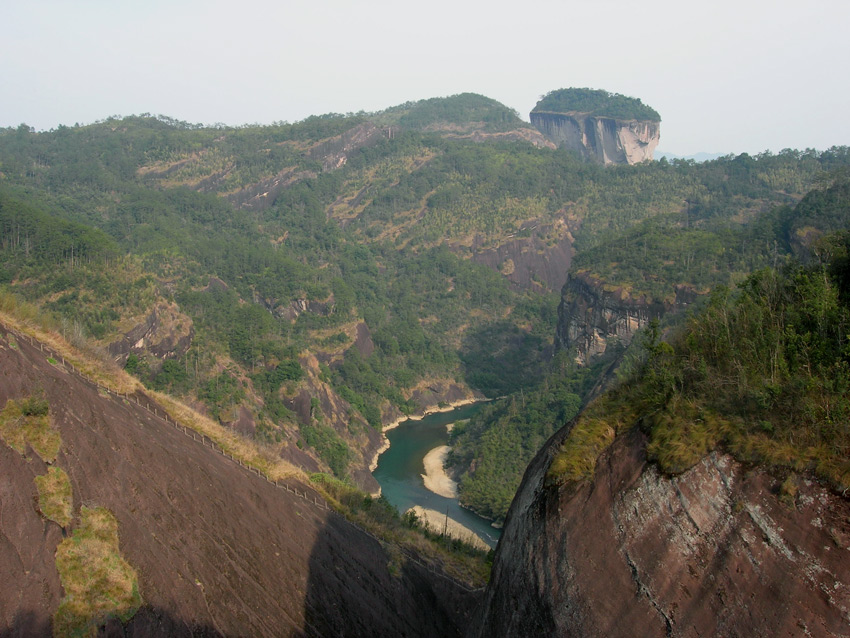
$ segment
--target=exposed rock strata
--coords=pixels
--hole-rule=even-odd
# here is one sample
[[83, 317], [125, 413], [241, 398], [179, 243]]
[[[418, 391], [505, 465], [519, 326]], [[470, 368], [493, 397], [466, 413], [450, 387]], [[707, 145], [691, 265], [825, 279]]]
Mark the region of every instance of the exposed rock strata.
[[[304, 151], [304, 155], [307, 159], [321, 163], [323, 173], [340, 168], [346, 164], [349, 155], [360, 148], [372, 146], [393, 134], [393, 129], [379, 127], [369, 121], [356, 126], [341, 134], [318, 142]], [[285, 167], [275, 175], [257, 183], [249, 185], [226, 195], [226, 199], [237, 208], [262, 211], [267, 209], [273, 204], [280, 193], [290, 186], [303, 180], [315, 178], [318, 173], [308, 170], [299, 170], [295, 167]], [[217, 175], [200, 183], [197, 188], [202, 191], [217, 190], [224, 176]]]
[[600, 458], [593, 480], [576, 485], [546, 486], [544, 477], [553, 455], [569, 429], [564, 427], [531, 463], [509, 513], [480, 616], [469, 636], [686, 636], [847, 636], [850, 623], [850, 501], [804, 479], [793, 503], [779, 501], [777, 480], [760, 469], [747, 469], [726, 454], [714, 453], [675, 479], [663, 476], [646, 461], [643, 436], [635, 431], [618, 439]]
[[555, 144], [538, 130], [530, 128], [518, 128], [512, 131], [498, 132], [488, 132], [481, 130], [469, 130], [463, 127], [436, 124], [425, 128], [425, 132], [438, 132], [443, 138], [466, 140], [477, 142], [503, 141], [516, 142], [527, 142], [539, 148], [556, 148]]
[[587, 364], [595, 357], [605, 352], [609, 345], [615, 341], [628, 345], [636, 332], [652, 321], [669, 312], [681, 310], [697, 300], [698, 294], [686, 286], [676, 286], [670, 299], [660, 301], [645, 296], [632, 296], [625, 289], [610, 287], [587, 273], [570, 274], [562, 292], [562, 298], [558, 308], [559, 318], [556, 337], [557, 346], [568, 351], [575, 348], [577, 362]]
[[578, 112], [562, 113], [535, 111], [530, 114], [531, 123], [555, 144], [578, 152], [587, 159], [602, 164], [633, 164], [653, 159], [653, 153], [660, 140], [660, 122], [636, 120], [621, 120], [608, 117], [593, 116]]

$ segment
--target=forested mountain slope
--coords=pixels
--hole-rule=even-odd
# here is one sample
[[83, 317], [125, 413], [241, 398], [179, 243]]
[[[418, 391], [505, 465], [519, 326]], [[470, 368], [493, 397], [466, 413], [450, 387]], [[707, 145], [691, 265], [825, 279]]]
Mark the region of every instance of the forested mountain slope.
[[[25, 125], [0, 132], [0, 281], [63, 319], [68, 338], [93, 339], [150, 386], [179, 395], [305, 469], [332, 472], [375, 490], [367, 468], [381, 442], [380, 427], [408, 413], [479, 393], [492, 397], [530, 389], [543, 381], [554, 340], [558, 295], [575, 252], [582, 269], [621, 285], [621, 268], [610, 274], [599, 256], [652, 225], [659, 235], [709, 233], [708, 244], [755, 223], [776, 204], [793, 205], [823, 171], [846, 163], [846, 150], [727, 158], [702, 165], [680, 162], [604, 168], [542, 144], [511, 110], [483, 96], [463, 95], [403, 105], [378, 113], [310, 117], [302, 122], [237, 128], [196, 126], [162, 117], [136, 116], [36, 134]], [[671, 256], [690, 264], [676, 271], [652, 241], [641, 243], [665, 267], [644, 281], [633, 275], [624, 283], [665, 295], [673, 284], [706, 290], [705, 269], [691, 266], [712, 250]], [[546, 436], [541, 432], [522, 445], [530, 451]]]

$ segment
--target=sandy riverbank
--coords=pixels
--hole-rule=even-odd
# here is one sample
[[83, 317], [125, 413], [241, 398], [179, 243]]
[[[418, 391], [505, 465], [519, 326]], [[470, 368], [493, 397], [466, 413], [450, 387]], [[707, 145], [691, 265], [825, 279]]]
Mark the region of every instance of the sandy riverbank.
[[422, 476], [426, 488], [431, 491], [439, 495], [447, 498], [456, 499], [458, 495], [457, 483], [449, 477], [445, 470], [444, 466], [446, 458], [451, 448], [446, 445], [434, 448], [425, 456], [423, 460], [425, 472]]
[[390, 423], [383, 426], [381, 431], [386, 432], [397, 427], [406, 420], [418, 421], [431, 414], [444, 412], [448, 412], [456, 408], [478, 402], [489, 401], [485, 398], [478, 398], [472, 397], [451, 402], [440, 406], [427, 407], [422, 414], [403, 416]]
[[459, 407], [486, 400], [481, 398], [470, 397], [456, 401], [450, 402], [442, 406], [435, 406], [428, 408], [420, 415], [403, 416], [382, 427], [383, 438], [381, 446], [379, 447], [370, 463], [370, 472], [374, 472], [377, 467], [379, 458], [382, 453], [389, 449], [390, 443], [385, 433], [397, 427], [406, 420], [422, 420], [426, 415], [442, 412], [447, 412]]
[[472, 530], [451, 518], [448, 518], [448, 524], [446, 527], [446, 515], [435, 510], [431, 509], [427, 509], [417, 505], [409, 510], [414, 512], [419, 520], [433, 531], [441, 534], [445, 529], [450, 537], [462, 540], [480, 549], [487, 551], [491, 548], [476, 534]]

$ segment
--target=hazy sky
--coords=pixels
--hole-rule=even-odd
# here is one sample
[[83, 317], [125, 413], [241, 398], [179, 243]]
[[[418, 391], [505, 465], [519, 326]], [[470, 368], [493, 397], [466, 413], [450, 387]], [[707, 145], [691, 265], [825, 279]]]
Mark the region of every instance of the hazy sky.
[[568, 86], [600, 88], [641, 98], [663, 116], [660, 148], [673, 153], [762, 151], [850, 144], [850, 0], [604, 0], [515, 2], [339, 0], [144, 0], [0, 0], [0, 128], [26, 123], [40, 130], [149, 111], [191, 122], [236, 124], [299, 120], [313, 114], [378, 110], [411, 100], [470, 92], [485, 94], [517, 110], [525, 120], [541, 93]]

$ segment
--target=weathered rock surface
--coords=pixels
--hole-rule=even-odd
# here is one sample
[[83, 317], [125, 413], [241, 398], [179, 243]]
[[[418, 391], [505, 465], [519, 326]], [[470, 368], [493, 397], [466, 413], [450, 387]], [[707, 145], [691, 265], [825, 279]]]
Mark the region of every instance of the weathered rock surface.
[[674, 295], [668, 300], [660, 301], [644, 296], [632, 296], [625, 289], [608, 287], [601, 281], [586, 273], [570, 273], [562, 292], [562, 298], [558, 308], [559, 318], [556, 336], [556, 346], [569, 351], [575, 347], [577, 362], [587, 364], [595, 357], [605, 352], [609, 345], [615, 341], [628, 345], [636, 332], [654, 319], [658, 319], [666, 313], [683, 309], [698, 299], [698, 294], [686, 286], [679, 286], [673, 289]]
[[123, 337], [108, 346], [108, 350], [119, 365], [123, 365], [131, 352], [139, 354], [147, 351], [159, 359], [177, 358], [185, 354], [191, 345], [194, 335], [194, 329], [192, 319], [181, 311], [176, 303], [158, 302], [144, 320], [125, 333]]
[[850, 502], [813, 482], [802, 479], [794, 503], [780, 501], [778, 480], [760, 469], [748, 469], [725, 454], [713, 453], [679, 477], [664, 477], [646, 461], [643, 436], [637, 430], [621, 437], [600, 457], [593, 481], [563, 486], [547, 486], [544, 474], [569, 427], [557, 433], [530, 465], [508, 516], [482, 609], [468, 636], [626, 636], [848, 636], [850, 625]]
[[469, 140], [475, 142], [503, 141], [516, 142], [527, 142], [539, 148], [556, 148], [556, 144], [546, 137], [540, 131], [530, 128], [518, 128], [512, 131], [496, 132], [488, 132], [478, 129], [473, 125], [467, 128], [447, 125], [443, 126], [437, 124], [425, 128], [425, 132], [438, 132], [443, 138]]
[[498, 271], [506, 277], [517, 287], [523, 289], [543, 289], [557, 291], [563, 289], [573, 254], [572, 246], [574, 238], [568, 223], [558, 219], [555, 223], [542, 225], [537, 222], [529, 222], [521, 228], [517, 235], [494, 248], [482, 248], [477, 240], [471, 247], [472, 260]]
[[589, 160], [603, 164], [633, 164], [653, 159], [653, 153], [660, 140], [660, 122], [636, 120], [622, 120], [609, 117], [600, 117], [577, 112], [563, 113], [535, 111], [530, 114], [531, 123], [542, 133], [555, 144], [576, 151]]
[[384, 139], [390, 138], [398, 131], [394, 127], [379, 127], [371, 122], [364, 122], [337, 136], [320, 141], [307, 150], [306, 155], [309, 159], [321, 162], [324, 172], [344, 166], [350, 153], [364, 147], [372, 146]]
[[[293, 479], [289, 482], [310, 499], [299, 498], [248, 471], [139, 406], [103, 392], [75, 374], [50, 364], [40, 349], [18, 339], [13, 349], [0, 327], [0, 405], [42, 389], [49, 403], [52, 421], [61, 433], [62, 445], [56, 464], [68, 473], [73, 488], [75, 516], [82, 504], [107, 507], [118, 519], [121, 554], [138, 572], [143, 607], [125, 626], [113, 619], [99, 636], [459, 636], [480, 594], [470, 592], [410, 561], [334, 513], [312, 505], [313, 489]], [[47, 469], [32, 452], [25, 457], [0, 442], [0, 636], [51, 636], [51, 617], [63, 596], [53, 556], [63, 534], [59, 526], [42, 518], [36, 511], [34, 477]]]

